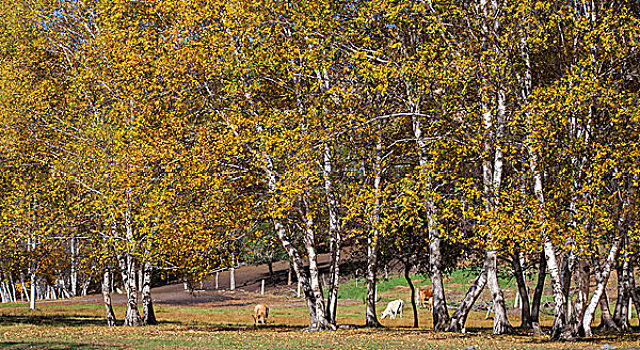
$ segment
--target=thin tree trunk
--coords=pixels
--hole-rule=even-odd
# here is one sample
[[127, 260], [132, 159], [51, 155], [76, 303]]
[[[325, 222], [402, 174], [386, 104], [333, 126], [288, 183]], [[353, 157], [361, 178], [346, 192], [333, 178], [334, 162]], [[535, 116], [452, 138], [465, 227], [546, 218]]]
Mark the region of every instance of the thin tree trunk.
[[[610, 248], [609, 253], [605, 262], [604, 266], [600, 272], [599, 263], [598, 259], [593, 259], [593, 265], [597, 284], [592, 297], [586, 308], [582, 321], [582, 327], [586, 337], [592, 337], [593, 334], [591, 326], [595, 313], [597, 307], [600, 303], [605, 292], [612, 266], [615, 262], [616, 257], [619, 250], [621, 240], [620, 237], [616, 237]], [[602, 308], [604, 314], [605, 308]], [[608, 312], [608, 307], [606, 311]]]
[[576, 276], [576, 284], [577, 288], [576, 299], [573, 308], [573, 312], [569, 322], [572, 334], [574, 337], [585, 336], [585, 331], [582, 321], [583, 321], [587, 306], [587, 299], [589, 295], [589, 289], [591, 270], [590, 265], [586, 259], [586, 257], [580, 257], [580, 262], [579, 260]]
[[10, 278], [11, 292], [13, 297], [13, 301], [16, 302], [17, 302], [16, 287], [16, 283], [13, 279], [12, 275], [10, 273], [9, 278]]
[[324, 144], [324, 156], [323, 173], [325, 192], [329, 217], [330, 254], [331, 259], [330, 264], [330, 281], [327, 304], [327, 308], [326, 312], [328, 321], [332, 324], [336, 325], [337, 303], [337, 298], [339, 283], [339, 269], [342, 241], [337, 203], [333, 190], [333, 183], [332, 179], [333, 173], [333, 169], [331, 159], [331, 150], [329, 145], [326, 141]]
[[269, 280], [272, 285], [276, 285], [274, 276], [273, 263], [272, 258], [269, 258], [269, 260], [267, 260], [267, 264], [269, 272]]
[[[495, 93], [495, 105], [490, 104], [494, 100], [493, 96], [482, 96], [481, 103], [483, 112], [482, 117], [484, 132], [483, 154], [487, 155], [482, 163], [485, 212], [488, 217], [492, 217], [499, 206], [499, 192], [501, 187], [504, 158], [503, 152], [499, 143], [504, 137], [504, 130], [506, 126], [506, 97], [500, 86], [493, 86]], [[488, 233], [485, 264], [487, 277], [487, 285], [491, 292], [493, 298], [494, 314], [494, 325], [493, 330], [494, 334], [505, 334], [515, 332], [507, 319], [503, 293], [499, 285], [497, 277], [497, 257], [491, 232]], [[484, 0], [482, 10], [486, 15], [491, 12]], [[492, 26], [496, 30], [500, 25], [497, 18]], [[492, 6], [496, 7], [497, 3], [493, 1]], [[485, 30], [489, 27], [485, 25]], [[493, 157], [488, 156], [493, 153]]]
[[531, 315], [532, 325], [534, 329], [534, 334], [538, 335], [542, 333], [539, 322], [540, 306], [545, 284], [547, 266], [544, 250], [540, 254], [540, 260], [539, 265], [538, 278], [532, 302], [531, 311]]
[[230, 282], [229, 280], [230, 285], [229, 289], [232, 291], [234, 291], [236, 287], [235, 272], [235, 266], [236, 262], [234, 253], [232, 253], [231, 256], [231, 264], [229, 276]]
[[375, 175], [374, 182], [375, 208], [371, 218], [371, 231], [367, 240], [367, 272], [366, 279], [367, 283], [366, 304], [366, 327], [377, 327], [381, 326], [377, 318], [375, 309], [376, 303], [376, 292], [378, 241], [380, 233], [378, 226], [380, 222], [381, 206], [382, 166], [382, 141], [381, 120], [378, 123], [378, 132], [376, 145], [374, 171]]
[[[629, 271], [628, 275], [629, 283], [628, 281], [629, 289], [629, 293], [636, 309], [637, 316], [640, 320], [640, 295], [636, 287], [635, 276], [635, 270], [636, 256], [631, 256], [629, 263]], [[629, 309], [629, 314], [631, 314], [631, 309]]]
[[87, 296], [88, 288], [89, 288], [91, 279], [90, 278], [85, 280], [84, 280], [82, 284], [82, 296]]
[[[632, 330], [628, 319], [628, 302], [629, 298], [628, 287], [628, 259], [626, 250], [625, 249], [623, 260], [618, 264], [617, 271], [617, 277], [618, 281], [617, 286], [617, 292], [618, 290], [616, 305], [613, 317], [613, 319], [622, 332], [628, 332]], [[625, 244], [623, 251], [627, 245]]]
[[31, 271], [30, 276], [31, 287], [30, 290], [30, 299], [29, 297], [30, 303], [30, 310], [36, 310], [36, 305], [37, 293], [36, 295], [37, 287], [37, 278], [35, 273]]
[[77, 262], [77, 244], [75, 238], [71, 238], [70, 243], [71, 258], [70, 269], [70, 287], [72, 296], [77, 296], [78, 279]]
[[379, 234], [378, 229], [374, 227], [372, 237], [368, 237], [367, 252], [367, 263], [366, 280], [367, 284], [366, 297], [366, 327], [377, 327], [381, 326], [377, 318], [375, 309], [376, 299], [376, 287], [377, 253], [377, 238]]
[[27, 294], [27, 291], [24, 273], [21, 270], [20, 275], [21, 289], [24, 299], [26, 299], [30, 304], [30, 297], [28, 292]]
[[[323, 143], [323, 163], [322, 170], [327, 209], [329, 214], [330, 280], [328, 288], [327, 304], [326, 309], [326, 318], [331, 325], [336, 325], [337, 303], [340, 271], [339, 267], [342, 242], [338, 204], [334, 191], [333, 178], [333, 166], [331, 154], [331, 145], [328, 140]], [[331, 89], [331, 82], [326, 68], [316, 70], [316, 74], [320, 87], [321, 92], [325, 94]], [[324, 118], [330, 115], [329, 109], [323, 105]]]
[[315, 249], [315, 239], [314, 222], [308, 206], [307, 199], [303, 197], [305, 229], [304, 241], [308, 256], [309, 264], [309, 278], [312, 292], [314, 297], [316, 313], [316, 330], [322, 330], [335, 329], [332, 324], [330, 324], [326, 316], [325, 309], [325, 303], [319, 279], [319, 272], [317, 262], [317, 255]]
[[482, 269], [479, 274], [474, 283], [467, 292], [460, 305], [451, 317], [449, 327], [446, 331], [453, 332], [459, 332], [466, 333], [465, 325], [468, 314], [487, 283], [487, 262], [485, 258]]
[[620, 332], [621, 330], [612, 318], [606, 293], [605, 293], [600, 300], [599, 304], [601, 308], [601, 322], [599, 328], [605, 331], [613, 331]]
[[6, 303], [10, 302], [5, 286], [5, 282], [1, 282], [0, 285], [0, 298], [2, 303]]
[[[429, 229], [429, 248], [430, 276], [433, 294], [433, 307], [432, 309], [434, 332], [442, 332], [446, 330], [450, 320], [446, 302], [442, 272], [441, 241], [439, 230], [436, 226], [436, 222], [433, 216], [433, 209], [431, 208], [428, 215]], [[430, 203], [431, 207], [434, 205]]]
[[[433, 297], [433, 310], [432, 308], [434, 331], [439, 332], [446, 330], [450, 320], [449, 313], [447, 307], [442, 274], [441, 238], [439, 233], [436, 208], [431, 198], [427, 198], [427, 204], [429, 247], [429, 272], [432, 285]], [[409, 98], [408, 103], [411, 110], [414, 114], [412, 117], [412, 124], [413, 134], [416, 143], [420, 166], [424, 168], [428, 165], [428, 160], [425, 154], [426, 145], [423, 138], [423, 133], [420, 121], [417, 116], [420, 110], [420, 106], [413, 98]], [[431, 178], [427, 178], [426, 183], [429, 192], [433, 187]], [[408, 95], [413, 96], [411, 85], [406, 84]]]
[[125, 315], [124, 326], [138, 326], [142, 325], [142, 321], [139, 312], [137, 308], [138, 300], [136, 284], [136, 273], [137, 271], [135, 262], [132, 256], [128, 252], [124, 252], [118, 255], [118, 259], [120, 266], [122, 279], [126, 294], [127, 300], [126, 314]]
[[567, 306], [568, 308], [571, 300], [570, 295], [571, 284], [573, 272], [574, 269], [576, 256], [571, 250], [570, 252], [566, 252], [563, 258], [561, 266], [561, 280], [562, 290], [566, 300], [567, 300]]
[[[310, 318], [310, 324], [309, 329], [317, 329], [317, 317], [314, 293], [313, 292], [309, 283], [309, 279], [304, 268], [300, 254], [297, 248], [292, 243], [286, 232], [285, 228], [281, 221], [274, 218], [273, 221], [275, 231], [277, 235], [289, 257], [297, 277], [298, 282], [303, 289]], [[277, 179], [274, 170], [273, 162], [269, 156], [265, 154], [265, 165], [266, 175], [268, 182], [268, 189], [274, 193], [277, 189]], [[262, 131], [259, 126], [258, 131]]]
[[116, 326], [116, 318], [112, 306], [112, 302], [110, 293], [111, 287], [111, 283], [110, 270], [108, 266], [104, 270], [102, 284], [102, 291], [107, 318], [107, 325], [110, 327]]
[[416, 294], [415, 287], [410, 277], [411, 264], [407, 261], [408, 262], [404, 262], [404, 276], [410, 288], [411, 292], [411, 301], [414, 319], [413, 328], [419, 328], [419, 324], [418, 311], [416, 303]]
[[494, 311], [494, 323], [493, 334], [510, 334], [515, 331], [508, 321], [503, 293], [498, 284], [497, 271], [497, 256], [495, 250], [489, 250], [486, 252], [487, 268], [487, 285], [492, 295]]
[[145, 259], [143, 263], [142, 272], [142, 293], [143, 315], [143, 325], [155, 325], [158, 323], [155, 314], [151, 294], [151, 290], [153, 267], [149, 259]]
[[143, 278], [144, 280], [143, 273], [143, 269], [141, 265], [140, 267], [137, 271], [137, 275], [136, 279], [137, 283], [137, 290], [142, 291], [143, 285]]
[[314, 293], [309, 283], [309, 279], [304, 268], [301, 257], [298, 250], [296, 248], [291, 242], [282, 223], [278, 220], [274, 220], [275, 231], [279, 238], [292, 263], [298, 282], [303, 290], [310, 318], [310, 322], [309, 329], [317, 329], [317, 317]]
[[[572, 337], [564, 332], [567, 324], [566, 315], [566, 299], [561, 282], [560, 271], [557, 261], [554, 245], [549, 238], [546, 232], [546, 224], [541, 225], [541, 235], [543, 239], [544, 254], [551, 281], [553, 292], [555, 308], [555, 314], [551, 332], [551, 339], [556, 340], [565, 338], [570, 339]], [[547, 223], [546, 210], [542, 180], [542, 176], [538, 167], [538, 162], [537, 155], [534, 149], [529, 144], [529, 161], [534, 177], [534, 193], [538, 201], [538, 205], [541, 212], [541, 222]]]
[[327, 306], [327, 317], [330, 323], [336, 324], [338, 297], [340, 270], [339, 266], [341, 253], [341, 246], [342, 244], [339, 232], [331, 247], [331, 256], [330, 277]]
[[530, 313], [530, 306], [527, 286], [522, 265], [521, 264], [519, 255], [519, 251], [518, 249], [512, 257], [511, 262], [514, 272], [514, 274], [518, 288], [519, 294], [521, 298], [521, 328], [528, 329], [532, 327], [532, 321]]

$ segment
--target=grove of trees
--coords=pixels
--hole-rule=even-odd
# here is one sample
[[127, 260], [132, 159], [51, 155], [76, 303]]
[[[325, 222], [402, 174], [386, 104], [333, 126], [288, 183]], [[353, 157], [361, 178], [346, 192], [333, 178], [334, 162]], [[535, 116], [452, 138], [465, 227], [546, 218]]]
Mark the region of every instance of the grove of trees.
[[[434, 295], [434, 331], [464, 331], [466, 317], [485, 286], [490, 290], [495, 310], [493, 334], [513, 333], [497, 273], [513, 273], [523, 302], [521, 327], [539, 331], [540, 300], [544, 286], [553, 289], [554, 313], [551, 339], [590, 337], [596, 308], [602, 308], [602, 324], [612, 330], [629, 331], [630, 299], [638, 311], [640, 300], [634, 277], [639, 249], [640, 103], [640, 2], [630, 0], [558, 1], [437, 0], [413, 1], [367, 0], [347, 1], [25, 0], [0, 0], [0, 290], [7, 301], [22, 293], [34, 309], [39, 294], [78, 295], [93, 281], [101, 283], [109, 326], [117, 322], [109, 300], [115, 273], [129, 299], [124, 325], [155, 324], [150, 288], [154, 273], [170, 273], [198, 280], [221, 267], [232, 266], [247, 244], [283, 248], [304, 291], [311, 330], [335, 329], [342, 249], [347, 243], [364, 251], [366, 263], [366, 326], [377, 326], [375, 290], [380, 254], [394, 254], [408, 269], [425, 255]], [[445, 294], [444, 271], [463, 262], [481, 267], [472, 286], [455, 309]], [[317, 253], [327, 250], [331, 257], [331, 276], [325, 286], [318, 274]], [[605, 290], [614, 269], [617, 277], [616, 304], [611, 311]], [[538, 283], [531, 296], [525, 283], [525, 270], [538, 270]]]

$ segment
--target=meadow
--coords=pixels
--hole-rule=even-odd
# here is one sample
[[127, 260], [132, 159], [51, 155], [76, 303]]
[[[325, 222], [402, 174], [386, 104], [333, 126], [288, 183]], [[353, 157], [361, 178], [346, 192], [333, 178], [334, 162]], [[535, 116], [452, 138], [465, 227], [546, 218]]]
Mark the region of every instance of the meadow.
[[[392, 276], [386, 281], [380, 281], [378, 313], [382, 311], [387, 301], [400, 297], [406, 301], [403, 319], [381, 320], [384, 327], [375, 329], [360, 328], [364, 323], [365, 305], [360, 301], [364, 288], [361, 280], [356, 288], [354, 279], [342, 285], [338, 322], [351, 328], [329, 332], [303, 332], [308, 320], [307, 310], [292, 290], [263, 296], [249, 292], [225, 292], [228, 299], [221, 303], [202, 303], [191, 305], [156, 304], [155, 308], [160, 324], [156, 326], [136, 327], [106, 327], [104, 317], [103, 305], [78, 300], [39, 303], [37, 311], [29, 311], [27, 304], [5, 304], [0, 307], [0, 349], [189, 349], [444, 349], [476, 350], [489, 349], [639, 349], [638, 333], [626, 334], [597, 333], [595, 338], [577, 342], [550, 342], [546, 336], [534, 336], [524, 329], [511, 336], [495, 336], [491, 334], [493, 320], [485, 319], [486, 311], [472, 311], [467, 322], [467, 333], [433, 333], [430, 313], [424, 309], [419, 310], [420, 328], [412, 329], [413, 317], [403, 277]], [[263, 301], [272, 307], [267, 326], [254, 327], [251, 316], [253, 304]], [[519, 324], [518, 310], [509, 309], [509, 319], [515, 327]], [[450, 282], [454, 287], [465, 278], [465, 273], [454, 274]], [[553, 315], [542, 313], [542, 326], [550, 327]], [[120, 305], [114, 310], [120, 318], [124, 313], [124, 306]], [[634, 314], [632, 325], [637, 326], [638, 321]], [[457, 293], [451, 288], [451, 294]]]

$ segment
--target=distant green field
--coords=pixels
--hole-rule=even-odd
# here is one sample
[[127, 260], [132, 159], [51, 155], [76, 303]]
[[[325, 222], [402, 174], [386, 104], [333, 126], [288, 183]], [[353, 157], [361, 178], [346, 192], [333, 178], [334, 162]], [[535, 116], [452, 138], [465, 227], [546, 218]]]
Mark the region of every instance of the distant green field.
[[[468, 282], [477, 276], [477, 271], [469, 269], [461, 269], [444, 276], [445, 280], [445, 288], [449, 290], [455, 290], [465, 292], [469, 286]], [[356, 279], [352, 279], [339, 285], [339, 298], [344, 299], [351, 299], [364, 301], [366, 293], [366, 280], [360, 276], [356, 285]], [[388, 301], [396, 297], [386, 297], [385, 294], [395, 295], [399, 296], [404, 293], [393, 293], [392, 288], [399, 286], [408, 286], [407, 282], [403, 275], [394, 275], [389, 276], [388, 280], [379, 277], [377, 285], [378, 287], [379, 301]], [[411, 278], [415, 287], [431, 284], [430, 279], [427, 274], [413, 274]], [[511, 278], [505, 277], [501, 277], [499, 280], [501, 287], [514, 290], [517, 288], [515, 281]], [[531, 277], [529, 280], [531, 286], [534, 281]]]

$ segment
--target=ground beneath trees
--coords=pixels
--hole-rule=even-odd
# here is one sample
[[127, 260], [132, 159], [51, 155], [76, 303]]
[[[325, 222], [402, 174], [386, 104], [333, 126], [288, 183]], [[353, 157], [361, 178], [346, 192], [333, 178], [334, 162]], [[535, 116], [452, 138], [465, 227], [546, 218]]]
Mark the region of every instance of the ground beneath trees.
[[[288, 264], [285, 260], [273, 263], [274, 276], [273, 280], [270, 279], [268, 265], [264, 264], [255, 266], [242, 266], [235, 270], [236, 287], [234, 291], [229, 290], [230, 282], [229, 271], [220, 271], [217, 290], [214, 277], [209, 278], [193, 290], [185, 289], [184, 283], [173, 283], [152, 289], [152, 297], [155, 305], [190, 306], [208, 308], [222, 308], [245, 307], [259, 303], [264, 303], [272, 307], [284, 307], [298, 304], [304, 306], [304, 300], [297, 297], [297, 286], [294, 281], [291, 285], [287, 285], [288, 273]], [[67, 299], [38, 301], [38, 304], [44, 304], [53, 303], [62, 305], [67, 304], [100, 304], [104, 302], [101, 294], [93, 294], [85, 297], [78, 297]], [[319, 254], [318, 261], [320, 271], [328, 282], [329, 262], [329, 254]], [[112, 292], [112, 302], [115, 306], [120, 305], [126, 305], [126, 294]], [[262, 280], [265, 280], [265, 295], [260, 294]], [[341, 305], [355, 304], [359, 302], [353, 301], [342, 301]], [[348, 264], [342, 268], [350, 269]]]

